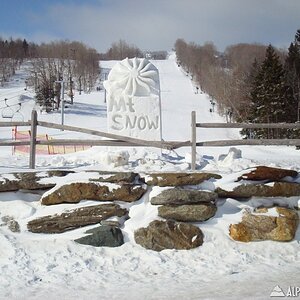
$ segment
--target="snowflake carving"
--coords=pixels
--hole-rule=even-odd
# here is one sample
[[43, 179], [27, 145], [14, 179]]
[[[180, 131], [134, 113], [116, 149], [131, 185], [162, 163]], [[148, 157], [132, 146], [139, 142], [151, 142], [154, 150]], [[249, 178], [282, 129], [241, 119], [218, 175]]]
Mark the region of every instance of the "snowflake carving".
[[118, 63], [111, 71], [108, 77], [108, 81], [106, 82], [105, 87], [108, 91], [115, 94], [120, 94], [132, 97], [133, 96], [149, 96], [151, 93], [158, 94], [159, 90], [159, 85], [158, 72], [152, 63], [145, 59], [140, 59], [136, 58], [130, 59], [126, 58], [126, 59]]

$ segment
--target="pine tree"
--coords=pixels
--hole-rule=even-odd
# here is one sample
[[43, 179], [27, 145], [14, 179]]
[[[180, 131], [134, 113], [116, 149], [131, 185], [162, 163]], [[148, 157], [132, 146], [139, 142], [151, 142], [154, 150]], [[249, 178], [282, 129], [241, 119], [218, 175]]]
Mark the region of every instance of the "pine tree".
[[[280, 62], [279, 58], [274, 49], [270, 44], [267, 49], [265, 58], [254, 77], [250, 95], [251, 102], [252, 101], [249, 113], [249, 121], [257, 123], [272, 123], [285, 122], [289, 119], [288, 112], [289, 114], [288, 108], [291, 98], [289, 91], [285, 82], [284, 69]], [[261, 130], [254, 130], [255, 137], [261, 138], [274, 137], [279, 135], [273, 131], [263, 129]]]
[[285, 76], [286, 84], [290, 87], [290, 91], [293, 98], [291, 110], [292, 115], [296, 109], [297, 113], [296, 120], [291, 120], [294, 122], [299, 121], [300, 117], [299, 105], [300, 101], [300, 30], [298, 30], [295, 36], [295, 42], [290, 44], [287, 57], [286, 57], [284, 69], [285, 69]]
[[300, 29], [298, 29], [295, 35], [295, 44], [296, 44], [300, 45]]

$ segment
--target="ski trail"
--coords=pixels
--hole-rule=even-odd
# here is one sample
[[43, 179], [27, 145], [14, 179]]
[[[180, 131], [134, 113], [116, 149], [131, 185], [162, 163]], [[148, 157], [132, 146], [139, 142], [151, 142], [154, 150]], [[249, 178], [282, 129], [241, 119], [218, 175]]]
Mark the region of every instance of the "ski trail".
[[[191, 119], [191, 112], [195, 109], [197, 117], [197, 122], [206, 122], [210, 123], [215, 122], [226, 123], [225, 119], [216, 112], [209, 112], [212, 107], [208, 94], [195, 93], [195, 89], [190, 78], [184, 74], [181, 68], [177, 66], [175, 59], [175, 54], [172, 54], [168, 60], [153, 61], [153, 64], [158, 68], [160, 76], [162, 109], [163, 138], [166, 140], [178, 140], [180, 141], [189, 140], [191, 135], [191, 129], [190, 122], [186, 122]], [[197, 140], [202, 141], [214, 140], [235, 139], [239, 138], [238, 130], [234, 129], [197, 129]]]

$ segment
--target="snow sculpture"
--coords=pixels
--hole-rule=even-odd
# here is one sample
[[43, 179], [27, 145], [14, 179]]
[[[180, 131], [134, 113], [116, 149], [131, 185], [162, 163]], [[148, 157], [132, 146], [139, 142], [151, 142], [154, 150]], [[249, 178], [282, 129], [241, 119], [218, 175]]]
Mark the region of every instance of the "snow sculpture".
[[113, 67], [108, 76], [108, 80], [103, 83], [107, 93], [108, 130], [108, 131], [115, 134], [133, 137], [148, 140], [161, 141], [161, 113], [160, 92], [159, 73], [155, 66], [147, 60], [136, 58], [130, 59], [126, 59], [118, 63]]

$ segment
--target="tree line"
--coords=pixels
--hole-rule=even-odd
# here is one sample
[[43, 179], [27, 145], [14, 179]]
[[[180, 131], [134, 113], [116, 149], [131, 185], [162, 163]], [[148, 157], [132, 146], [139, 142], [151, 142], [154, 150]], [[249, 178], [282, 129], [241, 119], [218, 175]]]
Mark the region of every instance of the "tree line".
[[108, 50], [104, 53], [100, 53], [99, 56], [100, 60], [122, 60], [128, 57], [129, 58], [137, 57], [140, 58], [146, 58], [158, 60], [164, 60], [168, 57], [168, 52], [166, 51], [143, 51], [137, 46], [136, 45], [127, 43], [125, 40], [120, 39], [119, 41], [115, 42], [113, 42]]
[[8, 81], [10, 77], [14, 75], [16, 71], [20, 66], [24, 59], [30, 55], [29, 49], [29, 45], [25, 38], [24, 40], [18, 39], [14, 40], [14, 39], [5, 40], [0, 37], [0, 85], [2, 86]]
[[74, 93], [76, 89], [81, 95], [81, 92], [90, 92], [95, 85], [100, 73], [99, 54], [95, 49], [91, 48], [80, 42], [59, 41], [39, 45], [38, 50], [39, 56], [31, 60], [29, 71], [30, 69], [29, 85], [34, 86], [36, 91], [36, 101], [47, 110], [58, 109], [61, 101], [62, 87], [70, 99], [70, 103], [73, 104]]
[[[300, 30], [298, 30], [288, 50], [277, 49], [271, 45], [251, 44], [236, 44], [227, 47], [223, 53], [218, 52], [213, 42], [200, 45], [185, 42], [182, 38], [175, 41], [175, 48], [178, 62], [191, 77], [202, 91], [210, 95], [213, 102], [217, 103], [219, 111], [225, 115], [229, 120], [233, 118], [237, 121], [261, 123], [284, 122], [294, 122], [299, 121], [300, 113]], [[264, 137], [294, 136], [298, 133], [293, 131], [263, 130], [253, 130], [250, 132], [244, 130], [245, 136]]]

